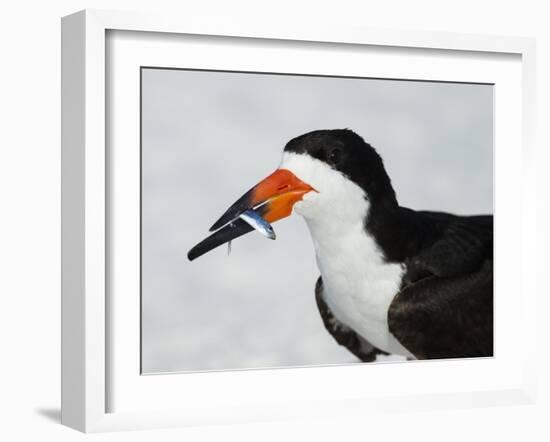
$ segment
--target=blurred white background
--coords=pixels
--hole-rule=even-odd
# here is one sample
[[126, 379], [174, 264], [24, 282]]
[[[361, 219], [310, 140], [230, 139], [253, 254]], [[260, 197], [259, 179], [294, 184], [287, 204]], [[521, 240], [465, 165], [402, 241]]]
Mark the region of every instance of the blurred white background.
[[142, 365], [144, 372], [265, 367], [356, 362], [356, 358], [333, 340], [323, 327], [314, 299], [314, 284], [319, 274], [306, 224], [296, 215], [274, 225], [278, 240], [269, 242], [254, 232], [234, 241], [230, 257], [223, 246], [190, 263], [185, 253], [208, 233], [209, 226], [243, 193], [277, 167], [286, 141], [310, 130], [348, 127], [361, 135], [381, 153], [401, 204], [416, 209], [442, 210], [462, 214], [492, 213], [493, 153], [493, 86], [485, 85], [175, 70], [143, 69], [142, 74], [142, 344]]

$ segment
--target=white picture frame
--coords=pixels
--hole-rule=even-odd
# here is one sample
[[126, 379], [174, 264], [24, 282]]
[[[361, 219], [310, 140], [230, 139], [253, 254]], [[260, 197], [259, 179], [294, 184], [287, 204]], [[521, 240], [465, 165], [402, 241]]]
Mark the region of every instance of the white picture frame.
[[[534, 269], [528, 266], [526, 256], [535, 250], [534, 177], [529, 172], [533, 166], [534, 144], [535, 51], [534, 40], [526, 38], [383, 30], [317, 25], [299, 26], [253, 22], [212, 23], [187, 17], [163, 17], [146, 14], [92, 10], [85, 10], [62, 19], [62, 423], [85, 432], [253, 421], [302, 417], [350, 415], [384, 411], [392, 412], [413, 409], [466, 407], [532, 402], [535, 396], [534, 349], [536, 291]], [[501, 129], [508, 130], [516, 145], [506, 146], [497, 127], [495, 140], [496, 151], [501, 162], [495, 170], [497, 187], [507, 167], [517, 161], [522, 163], [521, 186], [514, 190], [502, 181], [502, 190], [523, 208], [514, 219], [500, 224], [500, 231], [504, 236], [506, 229], [517, 227], [522, 231], [512, 246], [521, 262], [521, 274], [514, 276], [508, 286], [519, 290], [514, 329], [521, 330], [522, 360], [513, 361], [506, 342], [499, 344], [499, 326], [503, 337], [508, 327], [498, 318], [510, 318], [512, 304], [504, 298], [497, 320], [495, 359], [475, 361], [433, 361], [408, 363], [407, 376], [418, 380], [416, 391], [396, 382], [393, 390], [371, 386], [369, 391], [358, 387], [357, 380], [369, 370], [368, 377], [391, 376], [398, 380], [403, 374], [403, 364], [337, 366], [321, 368], [324, 379], [345, 378], [338, 389], [325, 385], [323, 389], [314, 389], [320, 371], [312, 372], [310, 368], [241, 371], [195, 374], [192, 383], [188, 383], [185, 401], [169, 401], [163, 390], [178, 388], [178, 376], [140, 376], [135, 352], [120, 352], [119, 337], [120, 307], [114, 309], [109, 294], [113, 278], [108, 245], [118, 230], [107, 229], [110, 212], [119, 200], [110, 193], [108, 148], [114, 134], [106, 132], [106, 122], [110, 116], [107, 66], [117, 54], [108, 51], [107, 34], [113, 32], [154, 32], [158, 35], [185, 36], [217, 36], [230, 42], [236, 40], [283, 42], [287, 45], [327, 45], [359, 48], [365, 46], [376, 47], [381, 51], [391, 48], [430, 50], [434, 60], [447, 54], [466, 54], [472, 66], [495, 53], [516, 59], [508, 77], [487, 67], [487, 79], [496, 74], [506, 86], [500, 96], [518, 105], [499, 114]], [[444, 373], [453, 376], [454, 390], [445, 389], [445, 382], [434, 381]], [[213, 384], [231, 400], [210, 395], [204, 386]], [[124, 330], [135, 331], [136, 318], [131, 304], [127, 313], [132, 317]], [[126, 59], [128, 66], [139, 66], [139, 59], [131, 56]], [[278, 394], [284, 384], [291, 386], [292, 393]], [[116, 389], [117, 397], [126, 396], [113, 405], [112, 393]], [[263, 389], [261, 401], [257, 390], [268, 383], [274, 386]], [[141, 397], [147, 402], [133, 408], [125, 404], [138, 403]], [[428, 379], [434, 379], [432, 389], [423, 388]], [[416, 79], [422, 79], [423, 66], [419, 65]], [[126, 342], [135, 349], [135, 339], [130, 336]], [[510, 335], [510, 347], [520, 337]], [[508, 271], [503, 258], [500, 273]], [[466, 73], [460, 79], [477, 80]], [[482, 375], [477, 383], [473, 380], [477, 372]], [[491, 384], [482, 384], [490, 377], [494, 380]], [[496, 236], [498, 241], [499, 221], [497, 217]], [[466, 373], [461, 380], [456, 373]]]

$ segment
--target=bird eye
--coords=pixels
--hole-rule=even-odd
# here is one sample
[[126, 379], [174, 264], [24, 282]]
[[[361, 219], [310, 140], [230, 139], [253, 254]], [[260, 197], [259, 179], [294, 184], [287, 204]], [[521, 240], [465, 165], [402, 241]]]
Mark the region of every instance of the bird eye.
[[338, 164], [341, 158], [341, 152], [339, 149], [335, 148], [329, 152], [328, 158], [331, 163], [334, 164]]

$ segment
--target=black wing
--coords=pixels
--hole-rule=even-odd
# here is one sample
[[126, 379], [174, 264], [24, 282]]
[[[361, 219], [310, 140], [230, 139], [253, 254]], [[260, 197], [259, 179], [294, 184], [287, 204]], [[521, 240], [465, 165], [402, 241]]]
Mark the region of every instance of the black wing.
[[319, 277], [316, 284], [315, 291], [316, 302], [325, 327], [329, 333], [333, 336], [337, 343], [345, 347], [358, 358], [364, 362], [371, 362], [375, 360], [377, 354], [388, 354], [375, 347], [359, 335], [352, 329], [335, 318], [324, 299], [323, 286], [322, 278]]
[[434, 242], [406, 261], [406, 271], [401, 290], [392, 301], [388, 314], [389, 330], [417, 359], [492, 356], [493, 352], [493, 221], [492, 216], [475, 217], [456, 217], [448, 223]]
[[419, 217], [424, 217], [427, 231], [432, 228], [435, 239], [412, 256], [406, 259], [406, 266], [407, 270], [404, 281], [405, 284], [411, 283], [428, 276], [446, 277], [464, 275], [479, 269], [485, 260], [493, 257], [493, 216], [455, 217], [444, 222], [436, 218], [438, 214], [431, 212], [418, 212]]

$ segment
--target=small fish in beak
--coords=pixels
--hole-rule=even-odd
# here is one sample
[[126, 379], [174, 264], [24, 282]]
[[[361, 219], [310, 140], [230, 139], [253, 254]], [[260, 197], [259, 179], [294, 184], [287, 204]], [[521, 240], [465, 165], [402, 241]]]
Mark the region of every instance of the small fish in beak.
[[[264, 236], [269, 239], [274, 240], [276, 239], [276, 235], [272, 226], [256, 212], [252, 210], [247, 210], [238, 217], [243, 220], [252, 227]], [[228, 246], [228, 257], [231, 253], [231, 248], [232, 242], [231, 240], [227, 242]]]
[[267, 238], [272, 240], [276, 240], [276, 235], [272, 226], [258, 213], [253, 210], [247, 210], [238, 217], [242, 219], [260, 233]]

